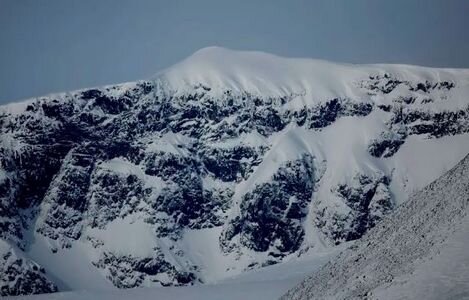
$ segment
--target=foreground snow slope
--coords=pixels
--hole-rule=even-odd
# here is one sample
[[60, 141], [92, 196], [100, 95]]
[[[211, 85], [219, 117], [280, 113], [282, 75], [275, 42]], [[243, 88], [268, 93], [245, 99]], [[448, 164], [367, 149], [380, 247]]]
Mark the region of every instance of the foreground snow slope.
[[367, 234], [338, 256], [286, 294], [282, 299], [361, 299], [365, 297], [371, 299], [469, 299], [469, 154], [463, 160], [447, 173], [414, 195]]
[[349, 65], [309, 59], [291, 59], [258, 52], [247, 52], [211, 47], [197, 52], [185, 60], [147, 80], [51, 95], [0, 107], [0, 236], [2, 243], [0, 261], [0, 293], [6, 295], [76, 290], [188, 285], [219, 282], [247, 271], [335, 250], [338, 245], [358, 239], [409, 196], [443, 174], [469, 151], [469, 71], [462, 69], [438, 69], [399, 65]]

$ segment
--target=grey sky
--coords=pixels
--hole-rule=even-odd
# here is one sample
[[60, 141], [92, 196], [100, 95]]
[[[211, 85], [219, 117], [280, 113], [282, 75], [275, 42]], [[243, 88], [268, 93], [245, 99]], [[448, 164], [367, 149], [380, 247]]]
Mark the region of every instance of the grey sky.
[[405, 63], [446, 67], [469, 67], [469, 0], [433, 0], [421, 1], [401, 0], [319, 1], [267, 0], [263, 1], [247, 0], [188, 0], [184, 1], [116, 0], [0, 0], [0, 103], [56, 92], [144, 78], [179, 61], [202, 47], [216, 45], [235, 49], [258, 50], [293, 57], [309, 57], [356, 63]]

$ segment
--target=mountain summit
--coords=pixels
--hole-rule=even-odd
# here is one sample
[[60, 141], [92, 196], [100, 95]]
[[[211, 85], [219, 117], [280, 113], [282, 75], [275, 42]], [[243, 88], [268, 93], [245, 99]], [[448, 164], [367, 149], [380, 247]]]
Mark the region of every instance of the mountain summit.
[[330, 99], [334, 97], [349, 96], [351, 92], [360, 97], [364, 92], [355, 85], [353, 81], [359, 81], [371, 74], [393, 73], [402, 80], [411, 81], [425, 80], [432, 81], [444, 80], [454, 82], [469, 76], [469, 70], [427, 68], [407, 65], [365, 65], [341, 64], [323, 60], [303, 58], [286, 58], [267, 53], [255, 51], [242, 51], [232, 50], [220, 47], [207, 47], [196, 52], [181, 62], [159, 73], [154, 76], [168, 82], [174, 90], [183, 90], [201, 84], [217, 89], [229, 89], [234, 91], [256, 93], [266, 96], [287, 96], [293, 94], [301, 94], [310, 97], [310, 101]]
[[122, 288], [210, 283], [254, 269], [334, 250], [337, 246], [360, 238], [413, 193], [440, 176], [469, 152], [469, 70], [437, 69], [400, 65], [347, 65], [308, 59], [291, 59], [258, 52], [245, 52], [211, 47], [199, 51], [180, 63], [155, 75], [153, 79], [51, 95], [0, 107], [0, 295], [12, 295], [82, 289]]

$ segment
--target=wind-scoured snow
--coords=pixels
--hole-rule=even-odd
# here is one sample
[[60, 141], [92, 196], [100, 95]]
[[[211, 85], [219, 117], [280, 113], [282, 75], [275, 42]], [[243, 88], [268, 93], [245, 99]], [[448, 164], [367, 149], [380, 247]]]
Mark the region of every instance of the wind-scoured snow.
[[447, 299], [469, 299], [469, 257], [468, 253], [469, 237], [469, 218], [466, 216], [461, 222], [461, 224], [457, 224], [444, 243], [433, 248], [430, 254], [426, 257], [417, 262], [415, 268], [412, 273], [403, 274], [395, 278], [392, 283], [376, 288], [373, 292], [373, 297], [377, 299], [426, 299], [430, 300]]

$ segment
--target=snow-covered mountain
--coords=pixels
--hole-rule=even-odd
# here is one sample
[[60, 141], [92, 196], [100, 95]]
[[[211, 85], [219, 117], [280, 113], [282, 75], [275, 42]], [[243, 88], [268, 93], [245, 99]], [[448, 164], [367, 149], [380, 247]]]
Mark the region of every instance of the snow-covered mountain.
[[438, 299], [467, 299], [469, 295], [469, 157], [468, 154], [457, 166], [419, 192], [415, 194], [362, 238], [337, 257], [286, 294], [282, 299]]
[[422, 188], [444, 173], [469, 152], [469, 70], [427, 68], [402, 65], [348, 65], [309, 59], [290, 59], [257, 52], [244, 52], [213, 47], [200, 50], [187, 59], [147, 80], [46, 96], [0, 107], [0, 252], [0, 295], [50, 292], [58, 290], [122, 288], [212, 283], [248, 270], [334, 250], [339, 244], [358, 239], [413, 192]]

